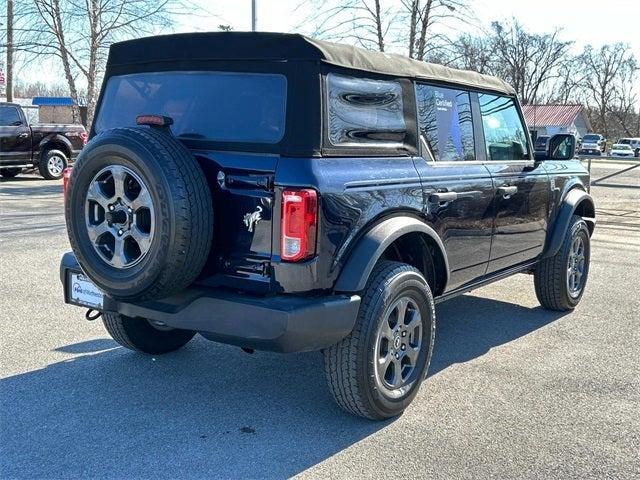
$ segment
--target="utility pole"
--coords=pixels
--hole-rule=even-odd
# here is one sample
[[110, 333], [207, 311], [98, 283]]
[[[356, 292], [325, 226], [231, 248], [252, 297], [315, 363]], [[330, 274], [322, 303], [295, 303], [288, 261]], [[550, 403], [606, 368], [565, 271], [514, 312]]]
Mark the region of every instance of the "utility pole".
[[7, 43], [6, 66], [7, 70], [6, 75], [6, 96], [7, 102], [13, 102], [13, 23], [13, 0], [7, 0]]
[[[256, 32], [256, 0], [252, 0], [251, 2], [252, 12], [252, 22], [251, 20], [252, 31]], [[8, 0], [10, 1], [12, 0]]]

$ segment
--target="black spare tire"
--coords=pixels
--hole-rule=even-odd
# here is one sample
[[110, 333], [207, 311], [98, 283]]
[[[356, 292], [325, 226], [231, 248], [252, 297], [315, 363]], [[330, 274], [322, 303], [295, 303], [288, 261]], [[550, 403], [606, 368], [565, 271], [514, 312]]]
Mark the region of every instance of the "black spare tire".
[[112, 129], [96, 136], [83, 150], [75, 163], [69, 183], [65, 209], [68, 236], [73, 250], [85, 273], [102, 290], [114, 298], [122, 300], [146, 300], [165, 297], [184, 289], [196, 279], [205, 264], [211, 246], [213, 227], [213, 213], [210, 190], [201, 167], [186, 147], [167, 133], [146, 127]]

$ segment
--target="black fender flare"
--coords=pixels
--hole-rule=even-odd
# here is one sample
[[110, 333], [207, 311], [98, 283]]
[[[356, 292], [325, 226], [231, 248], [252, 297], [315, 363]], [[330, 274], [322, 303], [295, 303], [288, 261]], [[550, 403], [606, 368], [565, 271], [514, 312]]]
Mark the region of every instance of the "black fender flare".
[[49, 134], [40, 141], [38, 145], [39, 154], [39, 158], [41, 158], [45, 151], [50, 150], [51, 144], [63, 144], [68, 152], [69, 158], [68, 160], [71, 160], [71, 155], [73, 151], [73, 146], [69, 139], [63, 135], [59, 134]]
[[423, 233], [429, 236], [437, 245], [444, 260], [446, 275], [445, 286], [449, 279], [449, 265], [444, 246], [436, 231], [422, 221], [410, 216], [400, 216], [384, 220], [374, 226], [360, 238], [344, 266], [335, 285], [335, 290], [342, 292], [358, 292], [363, 290], [370, 275], [375, 265], [388, 246], [396, 240], [406, 234], [416, 232]]
[[587, 223], [590, 234], [592, 234], [596, 224], [595, 213], [595, 205], [593, 199], [588, 193], [580, 189], [576, 188], [569, 191], [562, 201], [552, 229], [548, 232], [546, 246], [542, 258], [550, 257], [554, 255], [559, 251], [569, 226], [572, 217], [576, 211], [583, 212], [582, 216]]

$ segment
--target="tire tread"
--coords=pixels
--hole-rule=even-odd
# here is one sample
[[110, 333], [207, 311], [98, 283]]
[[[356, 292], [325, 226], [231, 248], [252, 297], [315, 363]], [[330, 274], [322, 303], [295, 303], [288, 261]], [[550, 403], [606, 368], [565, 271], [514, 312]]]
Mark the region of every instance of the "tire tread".
[[577, 303], [573, 304], [568, 300], [565, 286], [566, 278], [566, 266], [568, 250], [571, 246], [572, 238], [571, 232], [572, 232], [576, 223], [585, 221], [581, 217], [574, 214], [567, 229], [567, 233], [559, 250], [556, 254], [540, 261], [537, 265], [534, 272], [534, 284], [536, 296], [541, 305], [547, 309], [557, 311], [568, 311], [574, 309]]
[[[142, 277], [139, 282], [146, 282], [146, 287], [132, 288], [130, 293], [120, 292], [104, 287], [105, 291], [115, 298], [123, 300], [148, 300], [165, 297], [184, 290], [195, 280], [202, 270], [208, 258], [212, 242], [213, 228], [213, 210], [210, 189], [202, 169], [195, 158], [187, 148], [176, 139], [165, 133], [146, 127], [129, 127], [109, 130], [97, 136], [96, 141], [107, 134], [115, 140], [130, 141], [144, 149], [155, 158], [159, 167], [156, 181], [161, 182], [163, 177], [168, 187], [156, 189], [161, 197], [161, 204], [169, 205], [173, 212], [169, 236], [163, 235], [159, 239], [166, 248], [163, 255], [155, 255], [150, 264], [155, 266], [155, 277]], [[71, 208], [67, 201], [67, 224], [70, 242], [78, 260], [90, 263], [92, 257], [84, 257], [79, 245], [78, 234], [73, 231], [73, 221], [69, 221]], [[89, 164], [81, 154], [72, 173], [70, 188], [74, 188], [76, 176]], [[100, 284], [98, 277], [93, 279], [96, 283]]]
[[365, 313], [369, 311], [369, 305], [378, 300], [380, 293], [384, 291], [392, 275], [404, 272], [419, 272], [409, 265], [398, 262], [385, 260], [380, 262], [372, 272], [362, 299], [356, 323], [351, 333], [338, 343], [323, 351], [325, 372], [326, 377], [330, 391], [336, 403], [343, 409], [352, 414], [374, 420], [384, 418], [369, 406], [365, 398], [365, 393], [358, 383], [358, 354], [363, 336], [367, 335], [367, 330], [372, 319], [366, 317]]
[[149, 324], [145, 318], [133, 318], [121, 315], [117, 313], [105, 312], [102, 315], [102, 321], [109, 335], [121, 346], [133, 351], [155, 355], [165, 354], [176, 350], [188, 343], [194, 336], [195, 332], [181, 329], [159, 330]]

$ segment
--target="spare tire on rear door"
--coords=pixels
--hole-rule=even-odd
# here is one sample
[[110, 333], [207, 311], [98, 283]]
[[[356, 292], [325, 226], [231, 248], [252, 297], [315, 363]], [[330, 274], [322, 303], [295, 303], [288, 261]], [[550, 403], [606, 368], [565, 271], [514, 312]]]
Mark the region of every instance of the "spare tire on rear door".
[[164, 297], [182, 290], [194, 281], [201, 271], [207, 259], [212, 239], [213, 215], [210, 191], [201, 167], [187, 148], [169, 134], [146, 127], [112, 129], [97, 136], [84, 148], [74, 166], [68, 188], [65, 210], [68, 234], [72, 248], [83, 270], [94, 283], [113, 298], [124, 300], [145, 300]]

